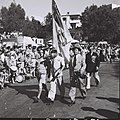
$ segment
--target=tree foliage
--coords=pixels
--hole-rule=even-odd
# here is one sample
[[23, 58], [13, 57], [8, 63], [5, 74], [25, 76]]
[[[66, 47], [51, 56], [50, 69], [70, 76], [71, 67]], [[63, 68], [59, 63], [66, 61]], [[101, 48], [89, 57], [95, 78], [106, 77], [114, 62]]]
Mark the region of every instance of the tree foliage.
[[48, 39], [52, 38], [52, 28], [53, 24], [52, 26], [53, 22], [52, 19], [52, 15], [53, 14], [49, 13], [45, 16], [45, 27], [46, 35], [46, 39]]
[[21, 4], [16, 5], [15, 3], [11, 3], [11, 4], [8, 8], [4, 7], [2, 7], [0, 14], [1, 12], [1, 18], [2, 18], [0, 22], [2, 27], [3, 27], [3, 33], [4, 31], [7, 35], [8, 34], [12, 32], [23, 32], [21, 33], [25, 36], [41, 38], [48, 39], [52, 37], [52, 17], [51, 13], [48, 13], [45, 17], [45, 19], [44, 24], [37, 20], [36, 20], [33, 16], [31, 21], [27, 16], [25, 19], [25, 10], [19, 5]]
[[25, 19], [25, 13], [24, 9], [19, 5], [21, 4], [16, 5], [15, 3], [11, 3], [10, 7], [7, 9], [6, 7], [2, 7], [1, 12], [2, 23], [1, 23], [5, 32], [7, 33], [10, 32], [15, 32], [13, 31], [21, 32], [23, 27], [23, 23]]
[[120, 23], [119, 25], [120, 17], [120, 8], [116, 8], [115, 10], [113, 9], [112, 11], [112, 8], [108, 5], [103, 5], [99, 7], [95, 6], [97, 5], [93, 5], [91, 6], [86, 8], [82, 14], [80, 18], [81, 19], [83, 34], [83, 39], [88, 38], [87, 41], [99, 41], [104, 40], [112, 42], [116, 42], [118, 41], [120, 32], [119, 33], [120, 25], [119, 27]]

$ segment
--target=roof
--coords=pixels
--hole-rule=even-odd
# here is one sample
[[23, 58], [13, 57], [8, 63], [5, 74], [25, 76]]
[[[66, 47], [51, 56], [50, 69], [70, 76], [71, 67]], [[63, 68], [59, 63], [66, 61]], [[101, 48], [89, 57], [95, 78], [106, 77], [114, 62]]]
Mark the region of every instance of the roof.
[[8, 39], [3, 39], [3, 42], [17, 42], [17, 38], [10, 38]]
[[80, 14], [65, 14], [67, 15], [62, 15], [62, 17], [67, 16], [80, 16]]

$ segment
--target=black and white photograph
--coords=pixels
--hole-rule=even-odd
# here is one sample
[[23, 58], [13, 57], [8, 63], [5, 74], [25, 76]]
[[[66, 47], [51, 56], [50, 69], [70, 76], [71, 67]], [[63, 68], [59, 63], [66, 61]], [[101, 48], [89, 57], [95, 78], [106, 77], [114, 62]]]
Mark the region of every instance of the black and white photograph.
[[116, 120], [120, 119], [120, 105], [119, 90], [120, 68], [120, 0], [0, 0], [0, 120], [13, 119], [38, 120], [42, 119], [47, 120], [90, 120], [94, 120], [107, 119]]

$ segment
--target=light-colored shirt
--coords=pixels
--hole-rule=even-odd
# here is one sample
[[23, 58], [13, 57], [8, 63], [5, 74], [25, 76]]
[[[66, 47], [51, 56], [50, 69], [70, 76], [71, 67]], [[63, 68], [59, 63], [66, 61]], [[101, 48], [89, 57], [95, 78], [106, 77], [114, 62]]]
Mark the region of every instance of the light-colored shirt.
[[74, 67], [74, 71], [81, 71], [81, 70], [85, 71], [86, 67], [86, 65], [85, 60], [83, 56], [79, 54], [77, 54], [76, 57], [76, 66]]
[[[59, 75], [57, 76], [63, 76], [63, 73], [62, 72], [65, 66], [64, 58], [58, 55], [54, 58], [54, 66], [53, 64], [54, 68], [51, 69], [54, 69], [54, 72], [58, 70], [59, 68]], [[60, 68], [61, 68], [61, 69], [60, 70]]]

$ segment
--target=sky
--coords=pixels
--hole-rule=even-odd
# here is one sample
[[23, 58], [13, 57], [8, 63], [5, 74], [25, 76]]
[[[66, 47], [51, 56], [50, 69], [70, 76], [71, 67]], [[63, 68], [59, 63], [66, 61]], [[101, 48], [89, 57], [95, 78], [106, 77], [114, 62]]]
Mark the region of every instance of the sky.
[[[52, 0], [0, 0], [0, 10], [2, 6], [6, 6], [6, 7], [10, 6], [11, 2], [15, 1], [17, 3], [15, 4], [20, 4], [24, 9], [26, 13], [26, 16], [34, 16], [35, 18], [41, 20], [39, 21], [43, 21], [45, 16], [50, 12], [52, 11]], [[60, 12], [62, 15], [67, 13], [68, 11], [71, 14], [81, 14], [81, 12], [83, 12], [87, 6], [89, 6], [93, 5], [93, 4], [98, 6], [110, 4], [116, 4], [120, 5], [120, 0], [55, 0], [58, 7], [60, 11]]]

